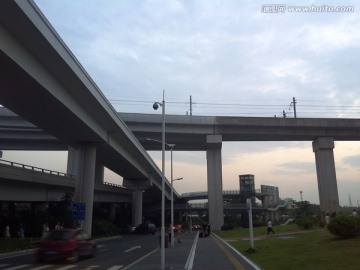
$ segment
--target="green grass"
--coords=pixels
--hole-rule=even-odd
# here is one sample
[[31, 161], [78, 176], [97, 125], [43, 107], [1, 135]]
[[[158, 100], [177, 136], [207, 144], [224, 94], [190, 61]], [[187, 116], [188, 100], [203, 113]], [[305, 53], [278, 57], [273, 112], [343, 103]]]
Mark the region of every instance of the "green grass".
[[16, 251], [24, 250], [28, 249], [35, 248], [36, 244], [36, 240], [37, 241], [40, 239], [30, 238], [26, 238], [22, 239], [16, 238], [12, 238], [8, 239], [0, 239], [0, 253], [6, 253]]
[[360, 269], [360, 238], [345, 240], [339, 240], [332, 235], [325, 229], [315, 227], [309, 230], [302, 230], [296, 225], [288, 225], [284, 226], [274, 226], [275, 235], [266, 236], [266, 227], [254, 228], [254, 238], [259, 240], [254, 240], [255, 252], [248, 252], [250, 245], [249, 239], [245, 240], [243, 238], [249, 238], [249, 229], [242, 229], [230, 231], [219, 231], [215, 232], [218, 236], [222, 238], [260, 267], [265, 270], [277, 270], [281, 269], [294, 270], [317, 270], [344, 269], [351, 270]]

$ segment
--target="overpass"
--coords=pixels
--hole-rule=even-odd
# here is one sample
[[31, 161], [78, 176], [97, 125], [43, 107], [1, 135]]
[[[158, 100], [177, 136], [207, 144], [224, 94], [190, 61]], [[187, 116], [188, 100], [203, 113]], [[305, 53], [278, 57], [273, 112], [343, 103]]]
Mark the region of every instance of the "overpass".
[[[222, 214], [223, 204], [222, 195], [221, 154], [222, 141], [313, 141], [313, 150], [315, 154], [321, 210], [325, 212], [336, 212], [339, 206], [335, 166], [333, 153], [334, 141], [360, 141], [360, 119], [335, 119], [299, 118], [295, 119], [281, 118], [247, 117], [217, 117], [195, 116], [166, 115], [166, 142], [177, 144], [173, 151], [207, 151], [208, 165], [208, 180], [209, 216], [216, 220]], [[5, 149], [6, 145], [17, 145], [24, 148], [30, 148], [35, 145], [44, 145], [44, 147], [56, 147], [60, 144], [56, 139], [20, 117], [2, 107], [0, 111], [0, 128], [2, 123], [7, 123], [8, 131], [11, 136], [6, 137], [0, 131], [0, 148]], [[147, 138], [161, 138], [161, 126], [162, 122], [161, 115], [125, 113], [119, 113], [119, 115], [146, 150], [160, 150], [160, 144], [146, 139]], [[210, 223], [216, 224], [215, 220]]]
[[[158, 199], [160, 193], [161, 173], [145, 150], [158, 150], [160, 145], [145, 140], [146, 137], [161, 137], [161, 115], [118, 114], [78, 62], [32, 1], [19, 1], [5, 0], [0, 2], [0, 81], [2, 88], [0, 94], [0, 103], [30, 123], [34, 128], [24, 129], [22, 134], [33, 131], [30, 145], [36, 143], [49, 146], [53, 143], [58, 147], [70, 146], [68, 173], [78, 175], [76, 198], [91, 204], [93, 198], [90, 195], [94, 185], [93, 179], [101, 179], [104, 166], [124, 177], [125, 183], [134, 190], [133, 194], [136, 219], [141, 220], [142, 192], [144, 189]], [[166, 137], [167, 142], [176, 144], [176, 150], [207, 151], [207, 166], [210, 221], [214, 229], [220, 228], [223, 222], [221, 147], [223, 141], [312, 141], [315, 154], [319, 191], [320, 205], [324, 212], [337, 212], [339, 205], [333, 149], [335, 140], [359, 141], [360, 137], [360, 119], [309, 119], [229, 117], [211, 117], [166, 115]], [[1, 148], [16, 147], [16, 134], [22, 133], [3, 125], [4, 134], [14, 133], [2, 142]], [[27, 135], [21, 135], [26, 146]], [[86, 227], [91, 229], [91, 223], [87, 219]], [[166, 192], [169, 193], [169, 183], [166, 181]]]
[[[123, 177], [128, 185], [133, 189], [134, 211], [134, 224], [140, 223], [142, 219], [142, 193], [144, 189], [155, 198], [160, 198], [162, 187], [162, 173], [148, 154], [118, 115], [109, 102], [41, 12], [33, 1], [2, 0], [0, 4], [0, 104], [11, 110], [39, 128], [54, 137], [63, 145], [70, 147], [69, 160], [69, 173], [77, 176], [74, 201], [86, 203], [85, 220], [82, 227], [91, 234], [93, 192], [96, 178], [102, 178], [104, 165]], [[166, 181], [166, 194], [170, 195], [170, 184]], [[7, 128], [2, 127], [5, 134]]]

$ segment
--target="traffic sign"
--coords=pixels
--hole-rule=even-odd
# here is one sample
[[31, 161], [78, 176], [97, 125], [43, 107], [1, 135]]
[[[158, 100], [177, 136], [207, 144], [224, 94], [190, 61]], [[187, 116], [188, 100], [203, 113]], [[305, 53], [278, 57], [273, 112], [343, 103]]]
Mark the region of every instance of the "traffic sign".
[[85, 218], [85, 203], [73, 203], [73, 209], [72, 213], [74, 221], [75, 220], [84, 220]]

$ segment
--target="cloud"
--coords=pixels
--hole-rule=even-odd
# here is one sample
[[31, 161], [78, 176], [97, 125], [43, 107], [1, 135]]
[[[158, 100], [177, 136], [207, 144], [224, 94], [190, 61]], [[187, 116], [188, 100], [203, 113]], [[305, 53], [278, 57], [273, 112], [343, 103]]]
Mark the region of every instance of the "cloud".
[[[355, 13], [332, 13], [306, 12], [276, 14], [262, 13], [260, 8], [265, 4], [274, 4], [271, 0], [258, 1], [114, 1], [65, 0], [61, 1], [36, 0], [37, 4], [96, 83], [119, 112], [153, 113], [152, 103], [161, 98], [164, 88], [168, 114], [185, 114], [189, 109], [189, 99], [191, 94], [194, 115], [228, 115], [281, 116], [283, 109], [292, 117], [288, 108], [293, 96], [297, 99], [297, 117], [346, 117], [359, 118], [359, 109], [349, 105], [360, 106], [359, 88], [360, 80], [358, 73], [360, 66], [360, 32], [359, 1], [350, 0], [344, 5], [355, 6]], [[242, 172], [255, 174], [259, 183], [278, 185], [284, 197], [298, 197], [298, 190], [304, 190], [304, 199], [318, 200], [316, 182], [315, 161], [310, 142], [243, 142], [235, 143], [225, 142], [222, 153], [225, 187], [238, 188], [237, 178]], [[339, 195], [344, 199], [351, 190], [351, 185], [342, 184], [344, 180], [353, 181], [359, 178], [359, 147], [357, 142], [346, 144], [336, 142], [335, 156], [340, 189]], [[174, 158], [181, 171], [193, 184], [206, 186], [206, 153], [174, 152]], [[212, 107], [200, 103], [234, 103], [254, 105], [265, 104], [281, 104], [271, 110], [257, 107], [222, 106]], [[286, 5], [312, 5], [314, 1], [287, 1]], [[192, 187], [187, 181], [178, 181], [177, 186], [185, 192]], [[161, 154], [151, 153], [152, 157], [161, 167]], [[327, 5], [339, 5], [339, 1], [328, 1]], [[115, 102], [115, 100], [128, 100], [128, 102]], [[166, 154], [169, 165], [170, 154]]]
[[351, 156], [345, 157], [340, 161], [343, 163], [348, 166], [352, 167], [358, 170], [360, 170], [360, 166], [359, 168], [360, 162], [360, 155], [355, 155]]
[[287, 175], [293, 174], [300, 175], [304, 175], [317, 173], [316, 172], [315, 162], [290, 162], [288, 163], [284, 163], [277, 165], [277, 166], [272, 172], [273, 174], [282, 175], [280, 174]]

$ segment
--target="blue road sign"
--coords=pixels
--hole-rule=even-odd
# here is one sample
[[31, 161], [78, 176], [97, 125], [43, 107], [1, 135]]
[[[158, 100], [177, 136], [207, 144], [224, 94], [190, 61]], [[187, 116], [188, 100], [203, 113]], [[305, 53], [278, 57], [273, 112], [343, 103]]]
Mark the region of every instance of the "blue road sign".
[[84, 220], [85, 218], [85, 203], [73, 203], [73, 209], [72, 213], [74, 221], [75, 220]]

